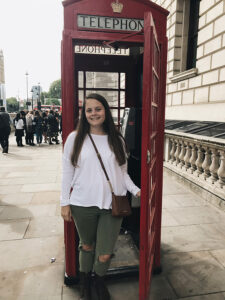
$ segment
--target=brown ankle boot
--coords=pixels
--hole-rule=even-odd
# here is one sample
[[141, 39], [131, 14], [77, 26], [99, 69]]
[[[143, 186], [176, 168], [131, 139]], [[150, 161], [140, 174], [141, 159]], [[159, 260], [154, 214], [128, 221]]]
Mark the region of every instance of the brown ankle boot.
[[110, 295], [108, 290], [106, 286], [104, 281], [104, 277], [102, 276], [98, 276], [96, 273], [94, 279], [94, 284], [98, 298], [98, 300], [110, 300]]
[[91, 300], [91, 272], [88, 273], [80, 272], [80, 299], [85, 300]]

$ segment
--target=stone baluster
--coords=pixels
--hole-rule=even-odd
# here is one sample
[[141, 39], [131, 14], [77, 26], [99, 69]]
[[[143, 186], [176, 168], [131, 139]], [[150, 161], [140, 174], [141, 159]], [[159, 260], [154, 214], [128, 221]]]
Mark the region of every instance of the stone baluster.
[[203, 173], [203, 169], [202, 167], [204, 155], [202, 146], [200, 145], [202, 144], [198, 144], [196, 145], [198, 150], [197, 151], [197, 157], [196, 164], [197, 170], [196, 169], [196, 174], [199, 178], [199, 175]]
[[195, 144], [194, 143], [190, 143], [192, 149], [191, 158], [190, 156], [190, 161], [191, 167], [190, 172], [192, 175], [197, 168], [196, 166], [197, 154], [197, 149]]
[[182, 168], [185, 164], [184, 159], [186, 151], [185, 144], [183, 140], [181, 142], [181, 149], [179, 157], [180, 163], [179, 162], [179, 166], [182, 170]]
[[203, 174], [203, 178], [206, 180], [209, 176], [210, 178], [210, 170], [209, 170], [211, 163], [211, 152], [209, 148], [209, 147], [203, 145], [203, 149], [205, 150], [205, 156], [202, 166], [204, 172]]
[[176, 139], [171, 138], [170, 140], [172, 145], [171, 148], [170, 155], [170, 159], [169, 161], [172, 165], [175, 159], [174, 155], [175, 151], [175, 145], [176, 147], [175, 140]]
[[217, 172], [219, 168], [219, 157], [217, 149], [213, 148], [212, 151], [212, 161], [211, 165], [209, 169], [211, 173], [210, 181], [214, 184], [218, 179], [218, 175]]
[[220, 156], [220, 166], [217, 173], [219, 178], [218, 184], [222, 189], [225, 185], [225, 150], [219, 150]]
[[186, 153], [184, 157], [185, 167], [184, 165], [186, 172], [190, 167], [190, 163], [191, 151], [191, 147], [189, 142], [185, 143], [186, 145]]
[[180, 150], [181, 149], [179, 139], [175, 140], [176, 142], [176, 152], [174, 154], [175, 159], [174, 164], [175, 165], [177, 166], [179, 164], [179, 160]]

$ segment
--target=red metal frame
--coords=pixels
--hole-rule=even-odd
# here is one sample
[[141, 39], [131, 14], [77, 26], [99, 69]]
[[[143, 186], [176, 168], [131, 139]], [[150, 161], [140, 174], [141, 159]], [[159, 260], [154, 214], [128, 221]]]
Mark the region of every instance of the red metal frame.
[[[167, 39], [166, 38], [166, 19], [168, 12], [162, 8], [148, 0], [120, 0], [124, 5], [123, 13], [119, 14], [113, 13], [111, 6], [112, 0], [85, 1], [81, 0], [68, 0], [63, 2], [64, 8], [64, 26], [62, 46], [62, 72], [63, 138], [64, 142], [68, 135], [74, 128], [79, 115], [79, 107], [77, 91], [78, 86], [76, 73], [74, 69], [76, 64], [77, 55], [74, 54], [74, 44], [93, 43], [106, 44], [115, 41], [122, 40], [121, 45], [129, 45], [133, 44], [144, 45], [143, 102], [142, 157], [141, 184], [142, 192], [141, 207], [140, 252], [140, 300], [146, 300], [148, 293], [152, 269], [160, 266], [160, 248], [162, 181], [163, 130], [165, 106], [166, 64]], [[144, 24], [144, 34], [137, 33], [133, 34], [123, 31], [97, 31], [86, 30], [77, 28], [76, 21], [77, 14], [83, 14], [113, 17], [143, 19], [146, 12]], [[66, 273], [69, 277], [73, 277], [77, 275], [76, 246], [76, 235], [74, 224], [65, 222], [64, 228], [65, 240], [65, 245]], [[152, 59], [154, 52], [150, 44], [153, 40], [157, 40], [159, 50], [161, 54], [159, 58], [160, 64], [157, 71], [158, 85], [157, 89], [158, 93], [158, 102], [154, 103], [153, 99], [152, 78], [154, 72], [152, 63]], [[155, 153], [152, 157], [151, 167], [146, 161], [147, 150], [153, 150], [153, 146], [155, 149]], [[152, 129], [152, 121], [156, 117], [158, 117], [154, 133]], [[135, 106], [134, 100], [131, 100], [131, 106]], [[152, 120], [152, 111], [156, 111]], [[149, 184], [153, 182], [154, 188]], [[127, 33], [127, 38], [123, 38]], [[153, 23], [154, 18], [155, 30]]]

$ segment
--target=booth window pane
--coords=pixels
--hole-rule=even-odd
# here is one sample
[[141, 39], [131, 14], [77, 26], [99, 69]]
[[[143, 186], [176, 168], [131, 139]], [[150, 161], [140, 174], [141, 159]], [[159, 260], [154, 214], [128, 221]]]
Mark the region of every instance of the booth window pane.
[[79, 107], [81, 107], [83, 106], [84, 96], [84, 91], [83, 90], [79, 90], [78, 92], [79, 98], [79, 105], [78, 103]]
[[125, 73], [120, 73], [120, 87], [121, 89], [125, 89], [126, 75]]
[[125, 107], [125, 93], [126, 92], [122, 91], [120, 93], [120, 107]]
[[79, 71], [78, 74], [78, 88], [83, 88], [84, 86], [84, 80], [83, 71]]
[[111, 109], [111, 112], [115, 125], [118, 125], [118, 109]]
[[86, 87], [89, 88], [103, 88], [118, 89], [119, 86], [118, 81], [119, 75], [118, 73], [106, 72], [86, 72]]
[[118, 91], [111, 91], [95, 90], [90, 90], [86, 91], [86, 93], [87, 95], [91, 93], [97, 93], [103, 96], [107, 101], [110, 107], [118, 107]]

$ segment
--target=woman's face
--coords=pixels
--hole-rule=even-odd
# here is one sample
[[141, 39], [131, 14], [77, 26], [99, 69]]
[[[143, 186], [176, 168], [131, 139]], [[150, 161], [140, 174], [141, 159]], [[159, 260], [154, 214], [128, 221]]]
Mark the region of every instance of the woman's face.
[[86, 118], [91, 127], [102, 127], [103, 124], [105, 120], [105, 109], [101, 102], [95, 99], [87, 99], [86, 101], [85, 112]]

